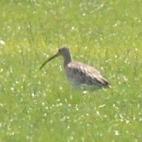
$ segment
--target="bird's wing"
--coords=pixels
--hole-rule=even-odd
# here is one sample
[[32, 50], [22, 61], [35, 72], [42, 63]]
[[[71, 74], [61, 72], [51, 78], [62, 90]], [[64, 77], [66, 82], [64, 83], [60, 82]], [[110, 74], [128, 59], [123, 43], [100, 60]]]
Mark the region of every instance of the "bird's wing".
[[108, 85], [108, 81], [104, 78], [98, 70], [91, 66], [78, 62], [70, 62], [72, 63], [68, 64], [68, 68], [73, 72], [75, 73], [73, 74], [79, 74], [81, 76], [82, 82], [84, 81], [85, 83], [93, 85], [94, 84], [98, 84], [100, 86], [104, 86]]

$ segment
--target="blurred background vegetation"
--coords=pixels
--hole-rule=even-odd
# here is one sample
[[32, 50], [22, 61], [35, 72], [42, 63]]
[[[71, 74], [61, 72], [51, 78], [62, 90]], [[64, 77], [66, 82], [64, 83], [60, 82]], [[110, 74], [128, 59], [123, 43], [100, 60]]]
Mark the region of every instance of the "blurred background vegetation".
[[[40, 142], [55, 141], [68, 142], [72, 141], [79, 142], [104, 142], [108, 141], [117, 142], [131, 142], [129, 141], [140, 142], [142, 139], [142, 82], [142, 58], [142, 14], [141, 10], [142, 4], [141, 0], [111, 0], [107, 1], [101, 0], [45, 0], [0, 0], [0, 141], [7, 142]], [[96, 66], [105, 74], [112, 84], [112, 88], [107, 90], [85, 91], [73, 88], [66, 78], [62, 66], [62, 60], [56, 60], [49, 64], [41, 71], [38, 70], [42, 62], [57, 51], [57, 49], [64, 45], [69, 46], [74, 58], [83, 62]]]

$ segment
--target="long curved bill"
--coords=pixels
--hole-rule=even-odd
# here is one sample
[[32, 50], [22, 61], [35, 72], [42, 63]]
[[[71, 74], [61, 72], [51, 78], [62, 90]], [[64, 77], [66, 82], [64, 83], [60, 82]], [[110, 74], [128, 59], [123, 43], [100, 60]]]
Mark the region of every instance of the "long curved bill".
[[56, 54], [48, 59], [41, 65], [39, 69], [41, 70], [48, 62], [55, 58], [59, 56], [58, 52], [57, 54]]

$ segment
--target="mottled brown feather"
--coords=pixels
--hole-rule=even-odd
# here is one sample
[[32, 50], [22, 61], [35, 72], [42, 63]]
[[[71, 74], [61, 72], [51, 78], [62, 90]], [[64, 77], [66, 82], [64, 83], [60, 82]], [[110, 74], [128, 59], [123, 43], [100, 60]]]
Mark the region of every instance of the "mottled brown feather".
[[93, 67], [86, 64], [85, 64], [78, 62], [73, 61], [69, 63], [65, 66], [65, 68], [66, 72], [69, 79], [79, 84], [94, 85], [95, 85], [99, 87], [105, 87], [109, 85], [108, 81], [104, 78], [98, 70]]

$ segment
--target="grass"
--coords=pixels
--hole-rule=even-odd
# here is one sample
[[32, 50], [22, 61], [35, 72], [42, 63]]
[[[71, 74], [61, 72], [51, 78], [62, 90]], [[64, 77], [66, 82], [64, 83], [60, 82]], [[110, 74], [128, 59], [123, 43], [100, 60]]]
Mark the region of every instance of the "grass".
[[[47, 141], [54, 142], [56, 141], [67, 142], [73, 141], [78, 142], [104, 142], [108, 141], [113, 142], [140, 142], [142, 138], [142, 82], [141, 84], [142, 76], [141, 60], [142, 54], [142, 15], [141, 10], [142, 4], [140, 0], [119, 0], [115, 1], [91, 0], [55, 1], [47, 0], [1, 0], [0, 5], [0, 82], [0, 141], [7, 142], [43, 142]], [[41, 71], [38, 70], [40, 66], [47, 57], [54, 54], [57, 50], [57, 48], [64, 45], [69, 45], [75, 59], [96, 66], [105, 74], [112, 84], [112, 88], [107, 90], [87, 91], [86, 92], [78, 89], [72, 88], [70, 84], [65, 77], [62, 65], [62, 60], [57, 59], [50, 63]]]

